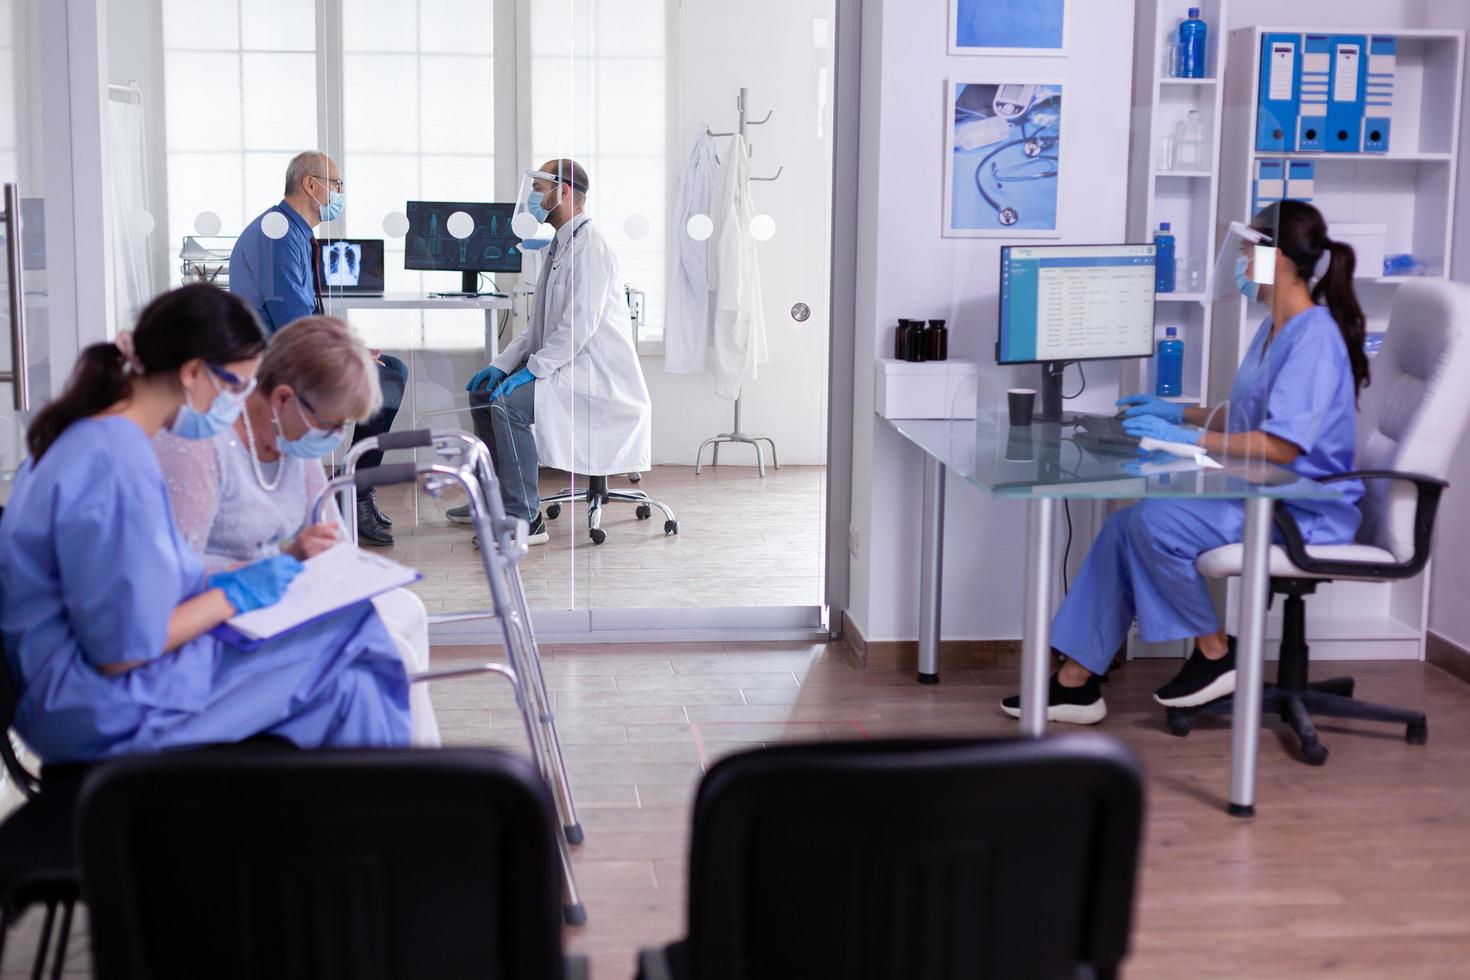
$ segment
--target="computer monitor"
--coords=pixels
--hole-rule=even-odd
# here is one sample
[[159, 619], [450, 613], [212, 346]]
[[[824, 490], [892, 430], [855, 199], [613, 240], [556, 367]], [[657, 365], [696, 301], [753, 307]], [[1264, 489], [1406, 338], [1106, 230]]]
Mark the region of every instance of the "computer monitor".
[[320, 246], [321, 264], [320, 274], [323, 292], [329, 296], [380, 296], [384, 290], [384, 243], [382, 239], [341, 238], [322, 241]]
[[[511, 230], [511, 221], [515, 208], [514, 204], [409, 201], [405, 207], [410, 227], [406, 235], [405, 269], [424, 271], [461, 271], [462, 289], [465, 294], [478, 294], [478, 274], [521, 272], [520, 238]], [[448, 218], [456, 212], [465, 212], [473, 220], [473, 231], [465, 239], [456, 238], [447, 231]]]
[[1149, 357], [1153, 353], [1157, 251], [1153, 244], [1114, 245], [1010, 245], [1001, 247], [999, 332], [996, 347], [997, 364], [1041, 364], [1043, 373], [1039, 419], [1062, 422], [1061, 376], [1066, 365], [1074, 361]]

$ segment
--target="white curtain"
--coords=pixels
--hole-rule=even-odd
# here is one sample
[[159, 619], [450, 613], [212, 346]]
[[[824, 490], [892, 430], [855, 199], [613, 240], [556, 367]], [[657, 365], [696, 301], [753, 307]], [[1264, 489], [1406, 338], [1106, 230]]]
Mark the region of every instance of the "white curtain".
[[111, 208], [114, 267], [114, 313], [112, 330], [128, 327], [155, 292], [148, 246], [156, 223], [149, 206], [147, 186], [145, 130], [142, 105], [129, 97], [115, 94], [109, 104], [109, 124], [111, 168]]

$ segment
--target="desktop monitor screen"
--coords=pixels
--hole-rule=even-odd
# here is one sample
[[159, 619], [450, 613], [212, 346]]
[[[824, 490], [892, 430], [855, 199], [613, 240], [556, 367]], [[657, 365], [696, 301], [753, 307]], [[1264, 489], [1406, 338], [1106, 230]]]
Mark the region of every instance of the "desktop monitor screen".
[[320, 245], [321, 281], [323, 292], [328, 295], [381, 295], [384, 290], [384, 244], [382, 239], [339, 239], [323, 240]]
[[[510, 229], [514, 204], [409, 201], [406, 206], [409, 228], [406, 238], [405, 267], [410, 270], [509, 273], [521, 271], [520, 238]], [[467, 238], [457, 239], [447, 231], [448, 218], [456, 212], [465, 212], [473, 221], [473, 230]]]
[[1001, 250], [1000, 326], [996, 349], [997, 363], [1008, 364], [1147, 357], [1153, 353], [1157, 248], [1151, 244], [1071, 246], [1003, 246]]

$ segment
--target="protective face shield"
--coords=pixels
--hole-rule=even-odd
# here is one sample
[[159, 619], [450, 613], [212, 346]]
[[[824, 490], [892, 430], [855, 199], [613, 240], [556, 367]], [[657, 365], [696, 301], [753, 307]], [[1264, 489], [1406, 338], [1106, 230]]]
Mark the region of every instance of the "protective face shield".
[[1213, 300], [1223, 300], [1243, 295], [1250, 302], [1265, 302], [1262, 288], [1274, 285], [1277, 253], [1273, 235], [1254, 227], [1232, 221], [1216, 258], [1213, 277]]
[[511, 224], [512, 230], [522, 241], [521, 248], [529, 250], [543, 248], [550, 243], [555, 233], [554, 229], [546, 222], [550, 212], [546, 206], [547, 200], [558, 189], [559, 181], [555, 175], [541, 171], [527, 171], [523, 175], [519, 188]]

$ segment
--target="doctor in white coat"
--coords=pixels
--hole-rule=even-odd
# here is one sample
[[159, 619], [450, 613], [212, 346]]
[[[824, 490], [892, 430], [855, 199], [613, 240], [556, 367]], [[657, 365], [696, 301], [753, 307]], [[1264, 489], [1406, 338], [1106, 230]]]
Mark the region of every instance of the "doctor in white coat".
[[[537, 465], [593, 476], [646, 471], [650, 465], [650, 399], [632, 339], [631, 324], [616, 256], [584, 211], [589, 182], [585, 169], [563, 158], [527, 174], [513, 227], [529, 247], [545, 236], [525, 232], [522, 210], [553, 230], [539, 274], [530, 327], [510, 342], [502, 353], [469, 381], [473, 423], [477, 435], [490, 449], [508, 515], [530, 522], [530, 543], [539, 544], [548, 538], [540, 508]], [[468, 521], [467, 507], [450, 510], [450, 519]]]

